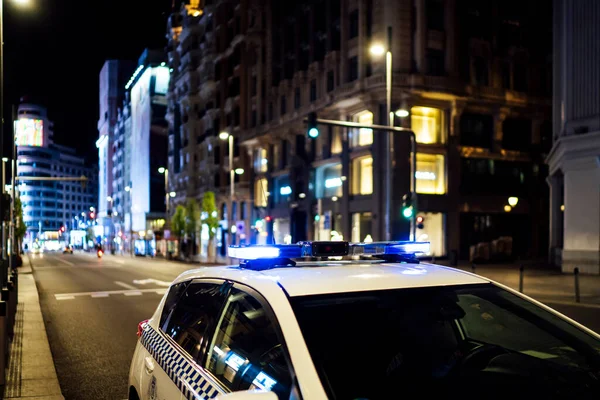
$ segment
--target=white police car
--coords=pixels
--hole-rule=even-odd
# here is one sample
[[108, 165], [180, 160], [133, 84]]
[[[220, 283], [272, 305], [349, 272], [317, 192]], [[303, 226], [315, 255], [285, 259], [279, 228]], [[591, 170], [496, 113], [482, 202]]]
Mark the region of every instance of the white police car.
[[431, 398], [434, 394], [447, 398], [500, 398], [513, 397], [600, 399], [600, 336], [549, 308], [510, 289], [473, 274], [450, 268], [420, 263], [414, 254], [427, 251], [428, 243], [396, 242], [361, 244], [341, 242], [304, 242], [296, 245], [231, 247], [228, 255], [241, 260], [239, 266], [195, 269], [184, 273], [175, 280], [150, 320], [140, 323], [138, 330], [139, 339], [132, 362], [129, 379], [130, 399], [221, 399], [226, 400]]

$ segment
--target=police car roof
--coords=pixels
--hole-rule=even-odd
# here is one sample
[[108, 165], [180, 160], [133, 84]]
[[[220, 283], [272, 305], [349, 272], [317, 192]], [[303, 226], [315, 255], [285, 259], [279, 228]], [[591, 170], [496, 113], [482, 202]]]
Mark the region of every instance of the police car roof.
[[237, 266], [221, 267], [207, 267], [191, 270], [183, 273], [176, 279], [175, 283], [197, 278], [217, 278], [235, 281], [248, 285], [261, 292], [271, 290], [275, 286], [280, 285], [291, 296], [315, 295], [323, 294], [423, 287], [486, 283], [491, 282], [484, 278], [452, 268], [430, 264], [390, 263], [386, 262], [376, 263], [369, 262], [361, 263], [342, 263], [333, 261], [328, 263], [318, 262], [300, 262], [294, 267], [284, 267], [258, 271], [241, 268]]

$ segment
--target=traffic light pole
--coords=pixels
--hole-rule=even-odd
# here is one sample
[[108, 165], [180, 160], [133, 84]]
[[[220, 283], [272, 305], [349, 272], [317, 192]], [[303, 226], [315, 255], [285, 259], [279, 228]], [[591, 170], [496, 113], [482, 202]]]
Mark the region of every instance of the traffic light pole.
[[[309, 130], [312, 124], [350, 128], [368, 129], [384, 131], [389, 134], [396, 133], [401, 133], [410, 135], [411, 145], [411, 156], [410, 191], [412, 200], [413, 212], [410, 221], [410, 232], [413, 240], [416, 240], [416, 217], [418, 208], [418, 204], [416, 192], [416, 160], [417, 156], [416, 143], [416, 137], [414, 132], [410, 129], [400, 127], [381, 125], [365, 125], [358, 123], [346, 121], [322, 119], [311, 117], [303, 121], [309, 124]], [[391, 209], [391, 195], [392, 185], [388, 185], [386, 189], [386, 209]], [[386, 170], [386, 182], [393, 182], [392, 177], [393, 171], [389, 166]], [[388, 221], [387, 226], [391, 226], [391, 221]], [[391, 237], [391, 232], [386, 232]], [[388, 152], [393, 151], [389, 147]], [[387, 218], [391, 218], [391, 215], [387, 215]]]

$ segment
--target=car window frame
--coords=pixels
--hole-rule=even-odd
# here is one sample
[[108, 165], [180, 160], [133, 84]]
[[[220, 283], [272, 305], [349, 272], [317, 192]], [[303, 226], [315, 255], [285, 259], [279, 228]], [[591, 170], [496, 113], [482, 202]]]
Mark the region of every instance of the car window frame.
[[[273, 321], [275, 333], [278, 340], [281, 344], [284, 352], [284, 356], [290, 375], [290, 391], [289, 398], [302, 399], [300, 387], [295, 369], [291, 360], [289, 349], [282, 331], [280, 322], [272, 308], [264, 296], [255, 289], [247, 285], [235, 281], [227, 280], [232, 285], [227, 297], [231, 296], [231, 289], [235, 288], [251, 296], [261, 304], [265, 311], [266, 316]], [[218, 382], [220, 387], [227, 393], [235, 393], [224, 384], [209, 370], [207, 365], [208, 359], [208, 353], [205, 346], [202, 350], [202, 361], [197, 361], [200, 367], [210, 376], [211, 380]], [[217, 321], [221, 323], [224, 316], [226, 300], [221, 309], [219, 317]], [[212, 336], [210, 344], [217, 338], [215, 337], [217, 325], [212, 327]], [[207, 340], [207, 345], [210, 343]]]

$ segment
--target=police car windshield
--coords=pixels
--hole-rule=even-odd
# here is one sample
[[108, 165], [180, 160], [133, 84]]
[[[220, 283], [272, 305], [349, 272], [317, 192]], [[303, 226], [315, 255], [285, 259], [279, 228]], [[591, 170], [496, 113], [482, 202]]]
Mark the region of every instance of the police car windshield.
[[533, 394], [538, 398], [547, 395], [553, 398], [600, 398], [600, 341], [594, 337], [547, 311], [491, 284], [485, 284], [293, 297], [291, 302], [315, 365], [330, 399], [382, 399], [415, 397], [426, 398], [430, 395], [441, 395], [445, 398], [484, 398]]

